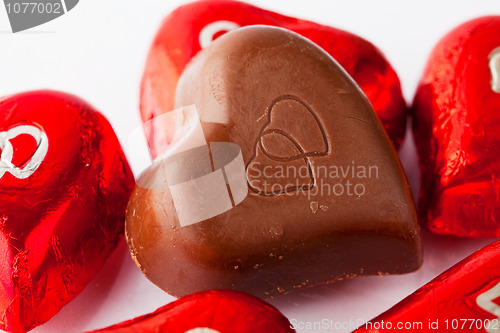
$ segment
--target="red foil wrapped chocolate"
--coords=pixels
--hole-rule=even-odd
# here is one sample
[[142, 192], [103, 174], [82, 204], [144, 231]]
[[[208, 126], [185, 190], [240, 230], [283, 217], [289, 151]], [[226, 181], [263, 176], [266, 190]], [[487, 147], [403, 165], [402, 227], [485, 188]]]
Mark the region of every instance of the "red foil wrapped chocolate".
[[[141, 88], [141, 115], [144, 122], [174, 109], [174, 98], [178, 80], [191, 58], [214, 39], [226, 32], [243, 26], [259, 24], [278, 26], [297, 32], [313, 41], [335, 58], [360, 86], [370, 101], [396, 147], [400, 145], [404, 137], [406, 128], [406, 107], [397, 75], [381, 51], [369, 42], [355, 35], [345, 31], [303, 20], [285, 16], [236, 1], [217, 0], [213, 1], [197, 1], [180, 7], [166, 17], [151, 47], [145, 68]], [[169, 142], [168, 126], [159, 127], [159, 121], [144, 127], [150, 140], [151, 150], [154, 157], [158, 156]], [[163, 136], [167, 131], [167, 141]], [[162, 136], [157, 135], [160, 131]]]
[[491, 333], [500, 331], [500, 240], [475, 253], [454, 266], [424, 286], [392, 308], [355, 331], [355, 333], [396, 332], [402, 331], [411, 332], [466, 332]]
[[459, 26], [448, 34], [436, 45], [429, 59], [417, 91], [413, 106], [415, 139], [419, 155], [422, 175], [420, 198], [420, 210], [422, 219], [433, 232], [468, 237], [500, 237], [500, 112], [500, 20], [500, 16], [491, 16], [476, 19]]
[[143, 333], [154, 332], [183, 333], [247, 333], [262, 332], [285, 333], [295, 332], [287, 318], [276, 309], [262, 300], [242, 292], [223, 290], [211, 290], [186, 296], [151, 313], [95, 332], [93, 333], [112, 333], [116, 332], [125, 333], [134, 333], [139, 332]]
[[85, 102], [71, 95], [49, 91], [37, 91], [15, 95], [0, 99], [0, 291], [0, 329], [12, 332], [24, 332], [48, 320], [79, 293], [97, 272], [122, 236], [126, 205], [134, 183], [134, 179], [119, 143], [110, 125], [105, 118]]

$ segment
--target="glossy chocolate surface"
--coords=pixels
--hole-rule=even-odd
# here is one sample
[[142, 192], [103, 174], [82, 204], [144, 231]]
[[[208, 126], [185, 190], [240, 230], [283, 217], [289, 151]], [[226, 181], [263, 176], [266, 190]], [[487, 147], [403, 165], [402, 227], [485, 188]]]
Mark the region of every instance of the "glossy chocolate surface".
[[247, 173], [248, 195], [239, 205], [217, 216], [188, 226], [180, 226], [169, 188], [162, 185], [165, 162], [159, 159], [141, 175], [128, 207], [126, 233], [133, 257], [146, 276], [161, 288], [174, 295], [180, 296], [207, 289], [239, 289], [261, 297], [271, 297], [294, 290], [362, 275], [407, 273], [418, 268], [422, 261], [419, 227], [409, 187], [395, 151], [368, 101], [356, 84], [328, 54], [307, 39], [287, 30], [273, 27], [255, 26], [240, 29], [222, 36], [195, 57], [180, 79], [177, 91], [176, 106], [196, 105], [207, 142], [231, 142], [240, 146]]

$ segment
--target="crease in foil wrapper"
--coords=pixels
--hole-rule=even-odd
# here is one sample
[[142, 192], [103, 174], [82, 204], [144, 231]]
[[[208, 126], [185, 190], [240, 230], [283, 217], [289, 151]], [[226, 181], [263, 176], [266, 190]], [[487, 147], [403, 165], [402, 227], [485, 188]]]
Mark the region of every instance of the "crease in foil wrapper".
[[199, 115], [195, 105], [191, 105], [171, 111], [144, 123], [145, 132], [151, 135], [146, 138], [149, 146], [158, 146], [162, 147], [161, 153], [153, 162], [152, 169], [160, 168], [153, 178], [146, 177], [147, 181], [138, 181], [137, 185], [143, 188], [157, 190], [169, 190], [179, 222], [181, 227], [192, 225], [221, 214], [231, 209], [243, 201], [248, 194], [248, 189], [244, 162], [241, 150], [237, 144], [229, 142], [215, 142], [207, 143], [203, 131]]

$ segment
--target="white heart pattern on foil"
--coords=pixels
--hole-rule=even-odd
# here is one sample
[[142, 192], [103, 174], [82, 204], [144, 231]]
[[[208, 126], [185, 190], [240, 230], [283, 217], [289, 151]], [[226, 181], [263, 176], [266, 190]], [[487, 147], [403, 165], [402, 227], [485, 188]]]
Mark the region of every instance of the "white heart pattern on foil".
[[[500, 306], [492, 301], [500, 297], [500, 282], [494, 286], [494, 287], [479, 295], [476, 300], [477, 305], [482, 309], [493, 315], [497, 316], [500, 321]], [[485, 330], [489, 333], [496, 333], [500, 332], [500, 329], [494, 325], [491, 327], [485, 327]]]
[[189, 329], [191, 330], [184, 332], [187, 333], [220, 333], [219, 331], [209, 328], [197, 328], [193, 329]]
[[240, 25], [232, 21], [220, 20], [221, 21], [216, 21], [206, 25], [200, 32], [199, 37], [199, 42], [202, 49], [205, 48], [212, 43], [217, 33], [225, 32], [233, 30], [240, 28]]
[[496, 47], [490, 54], [489, 57], [489, 66], [491, 74], [491, 87], [494, 92], [499, 93], [500, 93], [500, 47]]
[[[25, 179], [31, 176], [38, 168], [46, 156], [48, 149], [48, 138], [45, 132], [43, 132], [40, 128], [29, 125], [21, 125], [4, 132], [0, 132], [0, 148], [1, 152], [0, 159], [0, 180], [6, 172], [8, 172], [18, 179]], [[36, 141], [37, 149], [27, 164], [22, 169], [12, 163], [13, 154], [14, 150], [10, 140], [13, 139], [22, 134], [31, 135]]]

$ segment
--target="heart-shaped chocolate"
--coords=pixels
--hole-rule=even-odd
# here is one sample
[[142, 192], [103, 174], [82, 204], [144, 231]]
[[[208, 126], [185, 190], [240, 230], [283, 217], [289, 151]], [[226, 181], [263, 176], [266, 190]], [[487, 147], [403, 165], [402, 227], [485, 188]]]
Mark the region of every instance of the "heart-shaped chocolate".
[[231, 333], [235, 332], [242, 333], [267, 332], [280, 333], [291, 333], [295, 332], [287, 318], [271, 305], [250, 295], [241, 292], [226, 290], [210, 290], [186, 296], [151, 313], [92, 333], [119, 333], [154, 332], [183, 333]]
[[500, 107], [500, 15], [475, 19], [456, 28], [448, 34], [438, 43], [430, 56], [416, 94], [413, 107], [415, 140], [419, 154], [422, 176], [419, 206], [423, 222], [434, 232], [466, 237], [500, 237], [500, 207], [498, 194], [500, 190], [500, 119], [498, 111]]
[[121, 237], [126, 206], [134, 181], [133, 177], [115, 134], [106, 119], [82, 100], [66, 94], [47, 91], [39, 91], [19, 94], [0, 99], [0, 251], [1, 255], [0, 272], [1, 285], [0, 296], [1, 329], [13, 332], [24, 332], [48, 320], [79, 293], [98, 271]]
[[[305, 20], [285, 16], [238, 1], [224, 0], [211, 0], [207, 1], [196, 1], [179, 7], [165, 18], [150, 49], [141, 85], [141, 114], [143, 121], [147, 122], [174, 109], [174, 100], [178, 79], [191, 59], [203, 48], [208, 46], [212, 41], [228, 31], [245, 26], [262, 24], [281, 27], [294, 31], [316, 43], [332, 56], [351, 75], [367, 96], [377, 113], [395, 146], [399, 147], [403, 140], [406, 129], [406, 104], [403, 98], [398, 76], [381, 51], [369, 42], [351, 33]], [[169, 141], [164, 124], [157, 122], [152, 122], [145, 125], [146, 134], [149, 138], [152, 155], [156, 157], [162, 153]]]
[[[221, 214], [187, 226], [180, 224], [165, 174], [169, 174], [169, 158], [159, 159], [140, 176], [127, 210], [126, 235], [133, 257], [146, 276], [163, 289], [175, 295], [184, 295], [206, 289], [238, 289], [263, 297], [275, 296], [293, 290], [361, 275], [403, 273], [418, 269], [422, 260], [419, 228], [409, 187], [395, 151], [369, 102], [355, 83], [331, 56], [309, 40], [289, 30], [267, 26], [251, 26], [233, 31], [219, 38], [195, 57], [180, 79], [176, 99], [177, 106], [196, 105], [207, 142], [231, 142], [239, 146], [247, 169], [245, 174], [256, 176], [251, 164], [265, 151], [268, 164], [263, 166], [273, 180], [282, 177], [306, 183], [308, 178], [300, 179], [301, 170], [310, 168], [313, 176], [312, 188], [289, 190], [276, 181], [270, 194], [252, 190], [243, 201]], [[218, 193], [209, 191], [212, 182], [205, 187], [192, 187], [193, 198], [205, 192], [216, 203]], [[184, 131], [186, 143], [196, 138]], [[198, 209], [197, 201], [191, 201], [192, 211]], [[260, 177], [248, 177], [248, 186]]]

